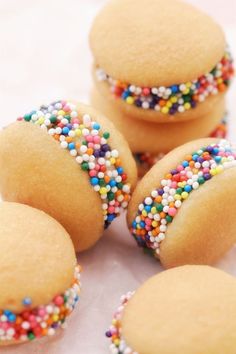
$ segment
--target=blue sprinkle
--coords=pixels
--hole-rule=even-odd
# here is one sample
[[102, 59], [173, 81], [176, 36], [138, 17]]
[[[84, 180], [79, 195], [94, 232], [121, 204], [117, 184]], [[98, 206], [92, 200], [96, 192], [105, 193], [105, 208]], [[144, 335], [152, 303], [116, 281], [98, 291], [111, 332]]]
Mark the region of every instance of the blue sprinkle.
[[197, 160], [199, 156], [200, 155], [194, 154], [192, 157], [193, 161], [197, 161]]
[[62, 130], [62, 132], [64, 135], [68, 135], [69, 131], [69, 128], [68, 127], [64, 127]]
[[8, 316], [12, 314], [12, 312], [8, 310], [4, 310], [4, 315], [8, 317]]
[[122, 167], [118, 167], [117, 170], [118, 174], [122, 174], [124, 170], [123, 169]]
[[213, 148], [213, 152], [212, 150], [213, 155], [217, 155], [219, 151], [219, 149], [217, 148]]
[[22, 303], [24, 306], [28, 306], [32, 304], [32, 302], [31, 298], [27, 297], [22, 300]]
[[172, 92], [172, 93], [176, 94], [174, 93], [178, 93], [179, 89], [177, 85], [174, 85], [170, 87], [170, 88]]
[[107, 216], [107, 220], [110, 222], [114, 220], [115, 218], [115, 214], [110, 214]]
[[189, 166], [189, 162], [187, 161], [183, 161], [182, 164], [183, 167], [188, 167]]
[[190, 191], [191, 193], [192, 187], [190, 185], [186, 185], [184, 188], [185, 191], [189, 193]]
[[151, 206], [150, 205], [146, 205], [144, 209], [148, 212], [152, 211], [151, 210]]
[[15, 322], [16, 318], [16, 315], [12, 313], [8, 316], [9, 323], [10, 322]]
[[132, 227], [135, 229], [137, 225], [136, 221], [133, 221], [132, 223]]
[[90, 179], [90, 181], [93, 186], [97, 185], [99, 181], [97, 177], [94, 177]]
[[215, 156], [215, 160], [218, 164], [221, 160], [223, 158], [220, 156]]
[[145, 223], [146, 222], [142, 221], [141, 220], [140, 225], [143, 229], [145, 227]]
[[100, 129], [100, 125], [98, 123], [94, 123], [93, 126], [94, 131], [95, 130], [99, 130]]
[[116, 181], [114, 180], [110, 180], [109, 184], [111, 187], [115, 187], [116, 185]]
[[73, 143], [69, 143], [68, 146], [69, 150], [71, 150], [75, 149], [75, 143], [71, 142]]

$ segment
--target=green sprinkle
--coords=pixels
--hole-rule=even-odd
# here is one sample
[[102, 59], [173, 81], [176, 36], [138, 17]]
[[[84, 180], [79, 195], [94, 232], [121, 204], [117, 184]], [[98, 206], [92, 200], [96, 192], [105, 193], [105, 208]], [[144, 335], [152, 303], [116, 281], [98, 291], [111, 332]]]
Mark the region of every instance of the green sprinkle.
[[25, 114], [24, 116], [24, 120], [28, 122], [31, 120], [32, 115], [30, 114]]
[[31, 340], [35, 339], [35, 336], [31, 331], [28, 335], [29, 340]]
[[108, 192], [107, 194], [107, 198], [109, 202], [110, 201], [114, 200], [115, 196], [116, 195], [112, 192]]
[[162, 212], [163, 211], [163, 207], [165, 207], [161, 204], [157, 204], [155, 205], [158, 212]]
[[87, 162], [83, 162], [81, 165], [82, 170], [87, 171], [89, 168], [89, 166]]
[[123, 183], [122, 184], [121, 182], [117, 183], [118, 190], [119, 188], [121, 190], [123, 187]]
[[183, 190], [182, 188], [177, 188], [176, 193], [178, 194], [182, 194]]
[[57, 117], [53, 115], [53, 117], [52, 115], [50, 119], [51, 123], [56, 123], [57, 119]]
[[102, 188], [104, 186], [105, 188], [106, 184], [106, 183], [104, 179], [102, 177], [99, 181], [99, 184]]
[[110, 133], [108, 132], [104, 132], [103, 136], [106, 140], [107, 139], [110, 137]]
[[173, 219], [173, 217], [169, 216], [168, 214], [166, 217], [166, 221], [169, 223], [171, 223]]
[[204, 184], [205, 180], [203, 177], [199, 177], [198, 180], [199, 185], [200, 184]]

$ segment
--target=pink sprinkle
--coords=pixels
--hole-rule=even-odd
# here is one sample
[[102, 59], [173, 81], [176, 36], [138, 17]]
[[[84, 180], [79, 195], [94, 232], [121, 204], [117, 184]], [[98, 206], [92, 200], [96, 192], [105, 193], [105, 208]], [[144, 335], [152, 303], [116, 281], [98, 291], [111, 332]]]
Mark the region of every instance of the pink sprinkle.
[[67, 105], [66, 104], [63, 108], [63, 109], [65, 112], [69, 112], [71, 110], [69, 106]]
[[89, 176], [92, 177], [98, 176], [97, 175], [97, 171], [95, 170], [90, 170], [89, 172]]
[[38, 312], [38, 315], [43, 318], [46, 314], [46, 312], [44, 308], [40, 308]]
[[177, 209], [175, 208], [169, 208], [168, 213], [170, 216], [175, 216], [177, 212]]
[[177, 168], [177, 172], [178, 170], [179, 172], [183, 170], [185, 168], [181, 165], [180, 164]]
[[79, 124], [79, 122], [78, 118], [75, 118], [72, 120], [72, 124]]
[[173, 181], [171, 184], [171, 188], [172, 188], [176, 189], [177, 187], [177, 182]]
[[91, 135], [87, 135], [86, 138], [87, 142], [92, 143], [93, 141], [93, 136]]
[[63, 297], [61, 296], [56, 296], [55, 300], [54, 298], [54, 302], [57, 306], [61, 306], [64, 302]]
[[145, 218], [145, 224], [147, 225], [151, 225], [152, 224], [152, 220], [148, 218]]
[[93, 140], [95, 144], [99, 144], [100, 142], [100, 136], [97, 135], [93, 137]]
[[93, 148], [94, 146], [95, 145], [91, 142], [88, 143], [88, 148]]
[[110, 213], [114, 213], [115, 211], [115, 207], [114, 206], [110, 206], [108, 209], [109, 214]]

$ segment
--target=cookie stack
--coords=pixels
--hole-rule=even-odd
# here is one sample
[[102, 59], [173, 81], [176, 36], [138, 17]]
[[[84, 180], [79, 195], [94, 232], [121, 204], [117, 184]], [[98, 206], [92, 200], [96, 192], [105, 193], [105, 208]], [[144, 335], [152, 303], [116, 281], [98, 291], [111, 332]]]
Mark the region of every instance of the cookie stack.
[[94, 58], [93, 75], [95, 86], [92, 92], [91, 99], [94, 106], [106, 114], [116, 125], [127, 139], [133, 153], [139, 162], [141, 174], [161, 157], [172, 149], [184, 143], [194, 139], [211, 136], [223, 138], [226, 134], [225, 116], [226, 112], [225, 95], [233, 75], [233, 69], [232, 60], [223, 31], [219, 25], [207, 15], [187, 3], [177, 0], [111, 0], [102, 10], [95, 19], [90, 34], [90, 43]]

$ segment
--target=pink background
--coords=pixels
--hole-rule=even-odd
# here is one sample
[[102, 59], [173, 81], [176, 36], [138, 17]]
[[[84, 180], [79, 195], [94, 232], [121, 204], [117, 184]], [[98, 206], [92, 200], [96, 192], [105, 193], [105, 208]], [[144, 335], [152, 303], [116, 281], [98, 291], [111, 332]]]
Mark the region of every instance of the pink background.
[[[92, 60], [88, 46], [87, 37], [91, 22], [98, 9], [106, 1], [90, 0], [40, 0], [0, 0], [0, 40], [1, 44], [0, 59], [0, 126], [4, 126], [14, 120], [19, 115], [38, 106], [42, 103], [61, 98], [71, 98], [86, 102], [91, 85], [90, 70]], [[120, 296], [130, 290], [134, 290], [146, 279], [157, 272], [162, 270], [161, 266], [153, 259], [143, 254], [136, 246], [126, 229], [124, 216], [117, 220], [93, 249], [79, 256], [79, 261], [83, 266], [84, 270], [82, 278], [83, 284], [83, 290], [79, 307], [71, 317], [69, 321], [69, 328], [53, 338], [43, 340], [28, 344], [3, 350], [4, 354], [36, 354], [44, 352], [46, 354], [97, 354], [108, 353], [108, 342], [103, 335], [110, 323], [113, 312], [118, 305]], [[232, 0], [192, 0], [191, 2], [204, 9], [215, 17], [224, 26], [231, 47], [236, 55], [236, 2]], [[234, 83], [229, 96], [230, 122], [230, 138], [235, 140], [236, 127], [235, 120], [235, 92], [236, 84]], [[236, 275], [235, 247], [217, 266], [231, 273]]]

